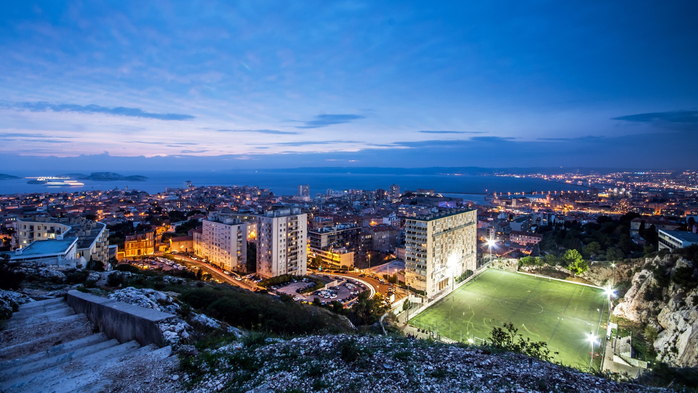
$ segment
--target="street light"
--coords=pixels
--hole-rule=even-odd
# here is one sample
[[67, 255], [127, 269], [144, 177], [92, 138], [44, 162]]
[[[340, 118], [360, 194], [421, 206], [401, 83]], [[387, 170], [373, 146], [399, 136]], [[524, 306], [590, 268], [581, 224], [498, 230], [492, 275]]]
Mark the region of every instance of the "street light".
[[587, 339], [590, 343], [591, 345], [591, 352], [589, 369], [590, 373], [593, 369], [594, 348], [595, 342], [596, 344], [597, 337], [592, 334], [591, 331]]
[[616, 265], [617, 264], [613, 263], [611, 265], [613, 269], [613, 275], [612, 286], [615, 286], [615, 269]]
[[492, 253], [492, 248], [496, 246], [496, 241], [493, 239], [491, 238], [487, 240], [487, 244], [489, 248], [489, 259], [488, 263], [492, 262], [491, 261]]

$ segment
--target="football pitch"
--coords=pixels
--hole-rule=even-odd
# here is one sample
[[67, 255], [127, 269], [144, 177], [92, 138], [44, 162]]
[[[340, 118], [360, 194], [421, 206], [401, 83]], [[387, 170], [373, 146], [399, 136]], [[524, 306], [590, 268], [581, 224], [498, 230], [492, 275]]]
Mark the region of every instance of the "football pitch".
[[[500, 327], [506, 322], [511, 322], [523, 336], [535, 341], [545, 341], [552, 352], [560, 352], [553, 360], [581, 369], [587, 369], [590, 361], [591, 345], [587, 338], [591, 332], [600, 339], [594, 347], [595, 354], [603, 352], [608, 311], [607, 297], [602, 289], [561, 281], [492, 269], [488, 269], [474, 279], [410, 320], [410, 324], [456, 341], [466, 342], [470, 339], [481, 345], [484, 340], [488, 340], [494, 327]], [[600, 354], [595, 361], [600, 363]]]

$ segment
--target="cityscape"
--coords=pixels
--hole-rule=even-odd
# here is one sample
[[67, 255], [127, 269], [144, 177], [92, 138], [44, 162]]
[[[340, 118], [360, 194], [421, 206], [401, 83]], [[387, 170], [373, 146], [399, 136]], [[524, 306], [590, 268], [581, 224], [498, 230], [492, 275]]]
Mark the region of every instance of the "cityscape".
[[698, 8], [693, 2], [624, 4], [417, 3], [210, 2], [125, 4], [12, 2], [0, 20], [0, 92], [0, 265], [0, 392], [408, 392], [695, 391], [698, 387], [698, 128], [698, 30], [694, 23]]

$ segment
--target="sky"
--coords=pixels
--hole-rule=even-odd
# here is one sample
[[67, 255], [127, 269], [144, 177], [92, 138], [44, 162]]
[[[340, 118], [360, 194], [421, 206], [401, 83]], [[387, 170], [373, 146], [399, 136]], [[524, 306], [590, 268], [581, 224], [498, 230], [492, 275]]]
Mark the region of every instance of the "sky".
[[339, 166], [343, 167], [590, 167], [698, 169], [698, 1], [450, 1], [333, 1], [45, 1], [9, 0], [0, 14], [0, 174], [27, 169], [48, 171], [57, 166], [79, 169], [159, 168], [218, 169]]

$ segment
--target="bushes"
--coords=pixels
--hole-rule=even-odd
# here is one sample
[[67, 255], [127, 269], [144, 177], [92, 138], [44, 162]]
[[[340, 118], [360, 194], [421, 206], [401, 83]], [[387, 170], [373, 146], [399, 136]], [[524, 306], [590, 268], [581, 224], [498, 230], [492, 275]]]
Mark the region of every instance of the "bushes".
[[75, 271], [70, 273], [66, 275], [66, 279], [69, 284], [77, 284], [84, 283], [89, 275], [89, 272], [84, 270], [77, 270]]
[[215, 318], [223, 320], [233, 326], [238, 326], [246, 329], [267, 331], [279, 334], [299, 334], [323, 332], [342, 332], [348, 330], [343, 322], [337, 317], [324, 310], [320, 310], [314, 307], [306, 306], [295, 303], [285, 303], [264, 295], [233, 289], [211, 288], [195, 288], [184, 291], [179, 299]]
[[502, 328], [495, 327], [491, 333], [490, 341], [493, 346], [499, 348], [537, 358], [546, 361], [551, 361], [557, 352], [551, 354], [545, 341], [532, 342], [527, 337], [525, 340], [512, 323], [505, 323]]
[[125, 280], [124, 279], [123, 275], [120, 273], [113, 273], [108, 276], [107, 283], [107, 285], [111, 287], [117, 287], [123, 284]]

